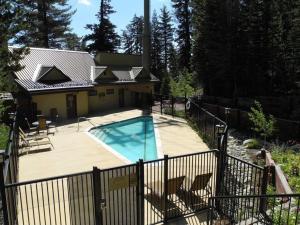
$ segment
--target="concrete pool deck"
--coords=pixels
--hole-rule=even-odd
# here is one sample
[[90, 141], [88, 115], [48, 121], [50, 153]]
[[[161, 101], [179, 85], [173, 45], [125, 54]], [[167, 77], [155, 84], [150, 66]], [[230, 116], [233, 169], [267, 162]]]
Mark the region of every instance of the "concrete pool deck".
[[[80, 122], [80, 128], [78, 133], [77, 128], [77, 121], [69, 121], [64, 124], [57, 127], [57, 130], [54, 135], [49, 134], [50, 139], [54, 147], [51, 151], [37, 152], [30, 152], [26, 155], [26, 149], [19, 160], [19, 177], [20, 181], [25, 181], [82, 172], [92, 170], [94, 165], [101, 169], [125, 165], [126, 162], [109, 151], [90, 137], [87, 133], [87, 129], [92, 125], [87, 121]], [[165, 116], [153, 113], [154, 124], [158, 130], [162, 153], [170, 156], [174, 156], [205, 151], [209, 150], [208, 146], [203, 142], [196, 132], [192, 130], [184, 120], [178, 120]], [[128, 109], [121, 112], [109, 112], [88, 117], [93, 124], [97, 125], [101, 125], [128, 119], [144, 115], [143, 111], [134, 109], [132, 110]]]

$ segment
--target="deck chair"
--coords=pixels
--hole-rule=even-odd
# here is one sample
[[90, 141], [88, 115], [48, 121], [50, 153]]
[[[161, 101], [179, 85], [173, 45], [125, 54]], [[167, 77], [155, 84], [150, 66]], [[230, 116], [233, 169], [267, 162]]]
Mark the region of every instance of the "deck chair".
[[180, 189], [180, 193], [178, 193], [178, 196], [185, 202], [186, 206], [194, 206], [197, 204], [203, 203], [203, 200], [211, 195], [212, 191], [209, 182], [212, 176], [212, 173], [205, 173], [207, 174], [203, 174], [195, 176], [194, 180], [186, 179], [186, 181], [184, 184], [182, 189]]
[[182, 188], [183, 182], [185, 178], [185, 176], [179, 176], [181, 177], [172, 178], [168, 180], [168, 189], [165, 193], [164, 186], [161, 181], [153, 182], [147, 185], [147, 187], [151, 190], [151, 194], [158, 195], [156, 196], [162, 197], [166, 194], [168, 195], [175, 194]]
[[42, 149], [43, 149], [47, 148], [45, 147], [51, 145], [53, 149], [54, 147], [49, 138], [47, 140], [46, 138], [44, 139], [37, 140], [25, 138], [22, 134], [21, 136], [20, 134], [21, 140], [23, 143], [23, 147], [31, 148], [34, 147], [38, 147], [40, 151], [40, 147], [42, 147]]
[[21, 127], [19, 127], [19, 135], [26, 139], [31, 140], [31, 139], [34, 140], [46, 138], [49, 139], [47, 135], [46, 134], [30, 133], [25, 133]]
[[37, 132], [37, 127], [31, 127], [29, 121], [27, 117], [25, 117], [25, 120], [27, 124], [29, 132]]
[[[178, 200], [168, 198], [174, 195], [175, 195], [179, 192], [182, 187], [185, 176], [181, 176], [181, 177], [172, 178], [168, 180], [168, 188], [166, 192], [164, 189], [164, 184], [160, 181], [153, 182], [145, 186], [150, 189], [150, 196], [148, 196], [150, 201], [155, 201], [151, 203], [151, 208], [152, 206], [154, 211], [156, 207], [159, 211], [164, 212], [167, 208], [168, 212], [175, 212], [176, 216], [180, 211], [176, 204]], [[165, 200], [164, 202], [165, 196], [167, 199], [167, 205], [165, 205]]]

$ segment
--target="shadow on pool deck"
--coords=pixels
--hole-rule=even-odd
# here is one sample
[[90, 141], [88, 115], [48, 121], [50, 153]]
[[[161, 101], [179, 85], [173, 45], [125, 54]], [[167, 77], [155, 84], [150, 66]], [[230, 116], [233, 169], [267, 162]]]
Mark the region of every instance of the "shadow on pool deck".
[[[20, 157], [20, 181], [36, 179], [62, 175], [92, 170], [94, 165], [102, 169], [128, 164], [126, 162], [107, 150], [106, 148], [98, 143], [88, 135], [86, 131], [93, 126], [87, 121], [80, 122], [80, 131], [77, 133], [77, 120], [68, 120], [58, 126], [55, 135], [48, 135], [54, 147], [51, 151], [41, 152], [33, 154], [25, 154]], [[191, 129], [187, 124], [181, 121], [174, 120], [170, 117], [165, 117], [158, 114], [153, 114], [156, 129], [157, 127], [162, 152], [171, 156], [180, 155], [208, 150], [207, 146], [199, 137], [196, 132]], [[143, 111], [139, 110], [124, 109], [120, 113], [120, 110], [106, 112], [88, 117], [94, 125], [101, 125], [128, 119], [145, 115]]]

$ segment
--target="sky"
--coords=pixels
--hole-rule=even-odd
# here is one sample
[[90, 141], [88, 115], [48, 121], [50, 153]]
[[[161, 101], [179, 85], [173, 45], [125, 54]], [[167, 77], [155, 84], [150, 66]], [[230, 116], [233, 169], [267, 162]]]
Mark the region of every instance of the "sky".
[[[84, 36], [85, 34], [89, 33], [89, 30], [85, 29], [86, 24], [90, 24], [97, 23], [97, 19], [95, 15], [96, 15], [99, 10], [100, 4], [100, 0], [70, 0], [69, 2], [72, 7], [77, 10], [76, 14], [72, 18], [72, 24], [73, 32], [80, 36]], [[111, 3], [116, 13], [110, 16], [112, 23], [117, 26], [117, 32], [120, 33], [129, 23], [135, 14], [139, 15], [137, 16], [143, 15], [143, 4], [144, 0], [111, 0]], [[151, 0], [151, 11], [155, 10], [158, 12], [165, 4], [171, 11], [171, 0]]]

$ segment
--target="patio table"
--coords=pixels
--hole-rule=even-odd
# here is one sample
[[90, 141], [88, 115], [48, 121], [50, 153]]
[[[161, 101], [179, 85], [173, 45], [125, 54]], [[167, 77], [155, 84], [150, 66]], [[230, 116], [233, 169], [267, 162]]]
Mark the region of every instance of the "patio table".
[[[36, 127], [39, 126], [39, 121], [36, 121], [31, 124]], [[53, 122], [49, 120], [47, 120], [46, 123], [47, 126], [51, 124]]]

